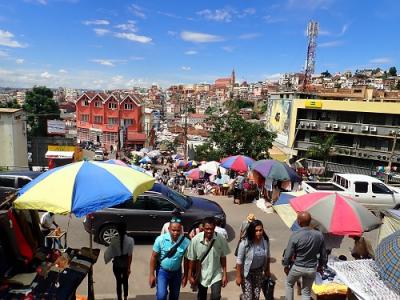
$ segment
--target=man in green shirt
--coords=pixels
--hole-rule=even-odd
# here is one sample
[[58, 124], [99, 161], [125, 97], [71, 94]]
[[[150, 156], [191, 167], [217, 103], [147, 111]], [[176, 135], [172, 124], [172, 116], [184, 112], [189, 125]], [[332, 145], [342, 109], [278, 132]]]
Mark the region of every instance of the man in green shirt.
[[208, 287], [211, 287], [211, 300], [217, 300], [221, 299], [221, 287], [225, 287], [227, 284], [227, 274], [226, 257], [230, 252], [228, 244], [224, 237], [214, 232], [216, 224], [216, 220], [212, 217], [203, 219], [203, 225], [204, 231], [196, 235], [192, 240], [187, 253], [187, 257], [190, 261], [189, 268], [189, 280], [192, 285], [198, 285], [198, 300], [206, 300]]

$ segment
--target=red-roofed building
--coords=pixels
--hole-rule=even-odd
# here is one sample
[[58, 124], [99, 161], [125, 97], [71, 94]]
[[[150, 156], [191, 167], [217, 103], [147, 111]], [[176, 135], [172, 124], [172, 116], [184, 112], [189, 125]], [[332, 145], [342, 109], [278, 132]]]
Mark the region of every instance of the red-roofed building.
[[138, 95], [119, 95], [100, 93], [85, 93], [79, 97], [76, 103], [77, 133], [79, 141], [90, 141], [103, 144], [108, 149], [112, 144], [114, 149], [119, 145], [119, 140], [121, 136], [123, 140], [123, 145], [131, 145], [139, 148], [143, 146], [146, 140], [146, 135], [143, 133], [141, 121], [142, 115], [141, 100]]

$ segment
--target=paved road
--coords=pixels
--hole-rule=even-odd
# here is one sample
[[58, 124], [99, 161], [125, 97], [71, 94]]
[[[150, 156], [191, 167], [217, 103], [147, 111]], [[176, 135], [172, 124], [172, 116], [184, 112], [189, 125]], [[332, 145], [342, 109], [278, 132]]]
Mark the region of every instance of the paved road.
[[[264, 213], [253, 204], [243, 204], [239, 206], [232, 203], [232, 198], [223, 197], [209, 196], [208, 198], [216, 201], [221, 204], [227, 215], [227, 229], [230, 236], [229, 243], [232, 252], [233, 252], [237, 244], [237, 232], [241, 223], [250, 212], [255, 213], [257, 217], [262, 220], [270, 238], [272, 258], [271, 271], [277, 279], [275, 294], [276, 299], [283, 299], [284, 291], [284, 280], [285, 276], [281, 264], [281, 256], [290, 235], [290, 231], [276, 214], [268, 214]], [[129, 299], [154, 299], [155, 290], [149, 288], [148, 284], [149, 264], [151, 249], [154, 238], [144, 238], [136, 237], [132, 266], [132, 272], [129, 282]], [[105, 265], [102, 257], [105, 247], [101, 245], [94, 243], [94, 247], [102, 249], [101, 255], [98, 262], [94, 267], [94, 275], [96, 299], [115, 299], [115, 282], [112, 270], [112, 264]], [[69, 246], [78, 248], [89, 245], [89, 235], [84, 231], [81, 219], [71, 218], [58, 216], [57, 220], [63, 228], [68, 228], [68, 240]], [[231, 253], [228, 257], [228, 269], [230, 281], [227, 287], [222, 291], [223, 299], [239, 299], [240, 288], [235, 285], [234, 277], [235, 256]], [[334, 249], [334, 254], [342, 254], [349, 255], [349, 249], [352, 245], [351, 240], [345, 238], [342, 244], [341, 250]], [[181, 299], [187, 300], [196, 299], [195, 294], [187, 287], [181, 291]], [[86, 281], [78, 288], [78, 294], [83, 295], [87, 294], [87, 286]], [[376, 232], [368, 235], [373, 241], [376, 237]]]

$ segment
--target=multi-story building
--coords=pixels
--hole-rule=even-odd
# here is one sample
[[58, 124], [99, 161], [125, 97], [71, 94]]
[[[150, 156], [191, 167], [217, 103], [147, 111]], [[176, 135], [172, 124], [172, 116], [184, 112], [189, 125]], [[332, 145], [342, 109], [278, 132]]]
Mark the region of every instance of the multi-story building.
[[16, 99], [17, 103], [21, 106], [23, 106], [25, 103], [26, 92], [24, 91], [17, 91], [16, 95]]
[[319, 136], [323, 138], [329, 135], [335, 134], [335, 141], [331, 151], [332, 156], [328, 159], [337, 163], [372, 168], [382, 165], [387, 165], [390, 161], [395, 165], [400, 166], [400, 103], [385, 99], [370, 101], [334, 100], [315, 100], [297, 99], [292, 102], [289, 124], [289, 138], [288, 145], [297, 151], [299, 157], [304, 157], [310, 147], [316, 145]]
[[22, 109], [0, 108], [0, 154], [0, 167], [5, 167], [9, 169], [17, 169], [28, 168], [27, 136], [26, 127], [26, 115]]
[[142, 126], [142, 114], [141, 100], [138, 95], [126, 95], [126, 96], [101, 93], [85, 93], [79, 97], [76, 103], [77, 131], [79, 141], [90, 141], [103, 144], [106, 147], [113, 145], [114, 149], [117, 145], [120, 147], [127, 145], [133, 146], [134, 148], [139, 149], [143, 146], [146, 140], [146, 135], [143, 131]]

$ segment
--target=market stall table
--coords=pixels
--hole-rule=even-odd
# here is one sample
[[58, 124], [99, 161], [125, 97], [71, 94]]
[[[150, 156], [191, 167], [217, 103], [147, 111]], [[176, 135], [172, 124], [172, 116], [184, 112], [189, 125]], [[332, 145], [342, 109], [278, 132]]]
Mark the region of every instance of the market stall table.
[[[60, 231], [52, 230], [45, 238], [45, 239], [49, 239], [53, 242], [51, 243], [54, 247], [57, 241], [60, 246], [61, 249], [66, 249], [67, 247], [67, 232], [65, 231]], [[63, 238], [64, 240], [64, 244], [63, 246], [61, 242]]]
[[20, 299], [24, 297], [32, 297], [28, 299], [49, 299], [66, 300], [75, 299], [75, 292], [92, 267], [97, 261], [100, 252], [99, 248], [91, 250], [85, 247], [80, 249], [68, 249], [53, 262], [43, 261], [41, 265], [36, 268], [36, 272], [30, 273], [19, 274], [11, 278], [4, 280], [0, 288], [0, 299], [8, 300], [15, 299]]

